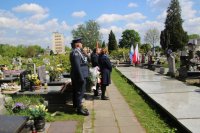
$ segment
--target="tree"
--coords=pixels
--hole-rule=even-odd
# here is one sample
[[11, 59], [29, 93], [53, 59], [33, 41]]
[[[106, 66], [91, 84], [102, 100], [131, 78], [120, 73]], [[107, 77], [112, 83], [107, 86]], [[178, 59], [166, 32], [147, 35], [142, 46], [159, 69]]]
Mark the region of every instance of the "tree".
[[147, 43], [148, 44], [144, 44], [140, 46], [140, 50], [144, 53], [146, 53], [151, 50], [151, 45]]
[[114, 34], [111, 29], [108, 40], [108, 50], [111, 54], [111, 51], [116, 50], [117, 50], [118, 46], [117, 47], [117, 42]]
[[103, 41], [102, 46], [102, 48], [105, 48], [106, 46], [105, 41]]
[[188, 39], [187, 32], [184, 31], [182, 25], [183, 21], [181, 17], [181, 9], [178, 0], [171, 0], [171, 2], [167, 10], [167, 16], [165, 22], [165, 28], [162, 32], [161, 30], [160, 43], [161, 45], [163, 50], [165, 51], [170, 48], [171, 49], [174, 51], [180, 50], [184, 49], [184, 46], [188, 43]]
[[120, 42], [119, 41], [120, 45], [119, 44], [120, 48], [130, 48], [132, 44], [134, 44], [134, 48], [138, 42], [139, 45], [140, 43], [140, 38], [139, 33], [134, 30], [125, 30], [124, 32], [123, 30], [122, 37], [122, 38]]
[[189, 34], [189, 39], [199, 39], [200, 37], [200, 35], [198, 34], [191, 34], [190, 36]]
[[146, 42], [147, 43], [151, 44], [153, 47], [153, 55], [155, 55], [155, 45], [159, 40], [159, 33], [158, 29], [154, 28], [153, 29], [149, 29], [146, 33], [144, 39]]
[[84, 45], [84, 47], [87, 46], [85, 47], [90, 47], [92, 49], [96, 47], [96, 43], [99, 42], [101, 42], [101, 35], [99, 31], [100, 29], [100, 27], [98, 23], [92, 20], [87, 21], [85, 24], [78, 25], [78, 28], [77, 29], [73, 29], [72, 32], [73, 38], [81, 37], [82, 39], [82, 41]]

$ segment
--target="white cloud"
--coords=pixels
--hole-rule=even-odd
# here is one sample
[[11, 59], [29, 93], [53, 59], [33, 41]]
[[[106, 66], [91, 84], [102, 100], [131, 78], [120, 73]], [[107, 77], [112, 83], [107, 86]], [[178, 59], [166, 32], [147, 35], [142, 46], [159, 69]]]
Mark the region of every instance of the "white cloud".
[[194, 3], [190, 0], [181, 0], [180, 3], [180, 4], [182, 11], [181, 13], [184, 20], [191, 19], [189, 18], [194, 18], [196, 13], [198, 12], [192, 8], [192, 7]]
[[129, 2], [128, 7], [133, 8], [137, 7], [139, 6], [135, 3], [130, 3]]
[[164, 10], [168, 7], [170, 0], [147, 0], [147, 2], [150, 6], [151, 8], [152, 6], [153, 10], [158, 10], [159, 9]]
[[147, 30], [154, 28], [158, 29], [160, 31], [164, 29], [164, 24], [160, 22], [156, 21], [146, 21], [144, 22], [139, 24], [137, 23], [129, 23], [124, 27], [127, 29], [133, 29], [139, 33], [143, 41], [143, 38]]
[[108, 40], [108, 36], [111, 30], [112, 30], [115, 35], [117, 42], [120, 37], [121, 39], [121, 34], [124, 30], [124, 28], [123, 27], [119, 27], [112, 25], [113, 26], [102, 28], [101, 27], [100, 32], [103, 36], [103, 38], [106, 42]]
[[190, 19], [186, 21], [185, 21], [183, 25], [184, 29], [185, 30], [190, 34], [200, 34], [200, 24], [199, 26], [200, 22], [200, 17], [195, 17], [197, 18]]
[[167, 14], [166, 10], [164, 10], [161, 14], [157, 16], [157, 19], [163, 22], [165, 21]]
[[156, 28], [160, 31], [163, 30], [164, 26], [164, 24], [160, 22], [156, 21], [146, 21], [142, 23], [127, 23], [126, 25], [121, 27], [113, 26], [101, 28], [100, 31], [102, 33], [104, 40], [108, 41], [108, 35], [110, 32], [111, 29], [114, 33], [116, 37], [117, 41], [121, 38], [122, 32], [126, 30], [127, 29], [132, 29], [139, 33], [139, 34], [141, 38], [142, 43], [144, 42], [143, 39], [145, 34], [147, 30], [154, 28]]
[[48, 14], [36, 14], [28, 16], [21, 18], [17, 17], [12, 13], [8, 11], [2, 10], [0, 10], [0, 32], [1, 34], [0, 39], [0, 43], [20, 44], [26, 44], [24, 45], [34, 44], [38, 44], [45, 48], [49, 45], [50, 47], [51, 45], [51, 33], [57, 31], [63, 33], [70, 32], [68, 31], [72, 28], [66, 23], [68, 22], [64, 21], [59, 22], [57, 18], [52, 19], [48, 19], [43, 21], [36, 21], [37, 19], [40, 20], [43, 18], [47, 18], [49, 16], [45, 16]]
[[101, 15], [98, 19], [97, 17], [97, 22], [102, 23], [110, 23], [118, 21], [123, 21], [121, 20], [126, 21], [133, 21], [142, 20], [146, 18], [147, 17], [142, 14], [138, 12], [135, 13], [123, 15], [117, 14], [105, 14]]
[[19, 6], [13, 8], [12, 10], [16, 12], [23, 13], [21, 12], [25, 13], [29, 13], [40, 14], [44, 14], [48, 12], [48, 9], [46, 8], [44, 8], [39, 5], [34, 3], [29, 3], [31, 4], [24, 3], [26, 4], [23, 4]]
[[82, 17], [86, 16], [86, 15], [85, 11], [75, 11], [77, 12], [73, 12], [72, 15], [74, 17], [78, 17], [82, 18]]

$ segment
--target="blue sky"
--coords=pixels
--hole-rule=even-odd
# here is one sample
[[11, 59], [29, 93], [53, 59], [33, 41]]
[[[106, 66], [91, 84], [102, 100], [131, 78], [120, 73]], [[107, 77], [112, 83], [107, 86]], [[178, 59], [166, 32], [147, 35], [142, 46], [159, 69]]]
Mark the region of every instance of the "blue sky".
[[[51, 46], [52, 32], [58, 31], [65, 35], [65, 44], [69, 46], [72, 38], [71, 34], [71, 30], [76, 28], [78, 25], [83, 23], [89, 20], [94, 20], [98, 22], [101, 26], [100, 31], [102, 34], [102, 38], [107, 42], [108, 35], [111, 29], [115, 33], [117, 40], [119, 40], [122, 32], [126, 29], [135, 29], [140, 35], [143, 39], [147, 30], [151, 28], [157, 28], [160, 32], [164, 27], [164, 23], [166, 15], [166, 10], [169, 5], [170, 0], [101, 0], [61, 0], [57, 1], [53, 0], [0, 0], [0, 43], [7, 43], [16, 45], [19, 44], [23, 44], [27, 45], [34, 44], [38, 44], [45, 48], [48, 46]], [[182, 10], [182, 17], [184, 21], [183, 28], [190, 34], [200, 34], [200, 0], [179, 0]]]

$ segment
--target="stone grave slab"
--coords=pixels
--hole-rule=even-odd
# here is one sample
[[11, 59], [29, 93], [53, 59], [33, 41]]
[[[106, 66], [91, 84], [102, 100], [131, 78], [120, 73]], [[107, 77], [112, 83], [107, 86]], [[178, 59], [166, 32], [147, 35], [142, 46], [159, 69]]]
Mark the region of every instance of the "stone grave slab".
[[180, 119], [179, 122], [185, 126], [188, 127], [189, 130], [193, 133], [199, 133], [200, 129], [199, 130], [200, 124], [200, 119]]
[[[198, 87], [194, 86], [188, 86], [180, 82], [181, 81], [176, 82], [175, 80], [172, 80], [170, 81], [153, 82], [137, 82], [134, 84], [146, 93], [148, 94], [159, 93], [178, 93], [189, 92], [193, 92], [199, 89]], [[134, 81], [133, 79], [132, 81]]]
[[171, 114], [176, 118], [179, 119], [187, 119], [200, 118], [200, 104], [196, 101], [200, 101], [200, 93], [196, 92], [187, 92], [185, 93], [172, 93], [154, 94], [149, 94], [149, 96]]

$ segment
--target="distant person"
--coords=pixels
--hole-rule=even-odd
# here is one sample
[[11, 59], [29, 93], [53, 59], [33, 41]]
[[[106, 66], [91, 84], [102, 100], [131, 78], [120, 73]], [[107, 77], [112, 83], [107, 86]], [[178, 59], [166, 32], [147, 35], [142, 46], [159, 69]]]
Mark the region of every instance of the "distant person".
[[106, 88], [110, 83], [111, 85], [111, 78], [112, 66], [110, 60], [108, 56], [108, 50], [105, 48], [101, 50], [101, 53], [99, 57], [99, 63], [101, 75], [101, 89], [102, 93], [101, 98], [103, 100], [109, 100], [109, 98], [105, 96]]
[[71, 71], [71, 77], [73, 89], [73, 107], [77, 109], [77, 114], [83, 115], [85, 116], [89, 115], [89, 114], [88, 110], [83, 108], [82, 104], [82, 100], [84, 95], [86, 84], [86, 79], [88, 76], [88, 70], [86, 70], [87, 66], [87, 61], [82, 52], [81, 51], [82, 47], [81, 38], [77, 38], [79, 39], [74, 39], [72, 42], [72, 48], [73, 48], [71, 53], [70, 53]]
[[[98, 63], [99, 55], [100, 51], [99, 48], [95, 48], [94, 50], [93, 48], [93, 51], [91, 55], [91, 62], [93, 69], [95, 67], [99, 67], [99, 61]], [[99, 87], [99, 83], [97, 83], [96, 86], [96, 90], [94, 90], [94, 96], [99, 96], [99, 93], [98, 93], [100, 85]]]

